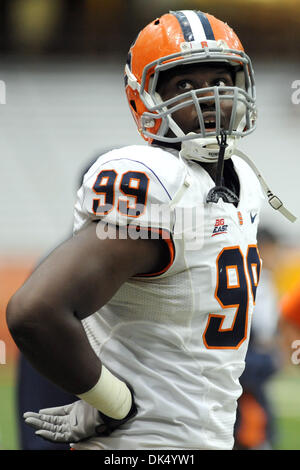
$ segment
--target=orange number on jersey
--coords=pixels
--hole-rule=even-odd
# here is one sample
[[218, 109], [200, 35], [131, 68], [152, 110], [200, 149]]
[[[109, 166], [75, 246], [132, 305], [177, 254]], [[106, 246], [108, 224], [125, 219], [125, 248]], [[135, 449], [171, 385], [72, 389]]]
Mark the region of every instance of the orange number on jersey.
[[[236, 312], [232, 324], [230, 328], [223, 328], [223, 324], [225, 319], [225, 315], [215, 314], [210, 314], [207, 323], [203, 336], [203, 341], [206, 347], [210, 349], [238, 349], [247, 336], [248, 322], [249, 290], [247, 278], [245, 272], [245, 268], [244, 257], [239, 247], [229, 247], [222, 250], [217, 259], [217, 280], [216, 284], [215, 297], [223, 309], [235, 308]], [[261, 265], [257, 247], [253, 245], [248, 247], [247, 258], [247, 265], [253, 299], [255, 301], [256, 290], [259, 278]]]
[[[135, 171], [128, 171], [122, 175], [120, 183], [120, 191], [123, 195], [134, 199], [134, 203], [133, 207], [129, 205], [128, 199], [125, 200], [121, 198], [118, 199], [117, 210], [123, 215], [130, 217], [139, 217], [144, 212], [146, 204], [149, 185], [149, 178], [146, 173]], [[102, 170], [98, 175], [92, 189], [98, 196], [100, 195], [102, 199], [98, 198], [93, 199], [93, 212], [99, 216], [108, 214], [113, 209], [115, 202], [115, 182], [118, 175], [114, 170]]]

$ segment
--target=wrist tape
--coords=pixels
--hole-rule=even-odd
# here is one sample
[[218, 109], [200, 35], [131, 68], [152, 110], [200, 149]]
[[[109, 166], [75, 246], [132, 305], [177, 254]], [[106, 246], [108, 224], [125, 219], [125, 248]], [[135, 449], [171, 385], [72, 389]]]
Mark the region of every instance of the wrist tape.
[[121, 419], [125, 418], [131, 409], [132, 401], [132, 396], [130, 391], [126, 384], [111, 373], [106, 367], [102, 365], [101, 375], [97, 383], [87, 392], [77, 395], [79, 398], [85, 401], [102, 413], [114, 419]]

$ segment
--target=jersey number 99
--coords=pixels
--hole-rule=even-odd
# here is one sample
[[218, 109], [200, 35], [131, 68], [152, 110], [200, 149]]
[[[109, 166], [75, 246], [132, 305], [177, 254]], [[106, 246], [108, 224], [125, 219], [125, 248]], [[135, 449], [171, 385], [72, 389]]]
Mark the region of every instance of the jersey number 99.
[[[257, 247], [253, 245], [248, 247], [246, 259], [246, 264], [247, 268], [245, 268], [244, 257], [239, 247], [232, 247], [223, 249], [217, 259], [217, 280], [215, 293], [215, 297], [223, 309], [235, 308], [236, 310], [232, 324], [230, 328], [222, 328], [226, 315], [210, 314], [207, 323], [203, 336], [203, 340], [206, 347], [210, 349], [237, 349], [247, 337], [248, 321], [249, 294], [253, 296], [253, 302], [255, 302], [256, 290], [259, 278], [261, 265]], [[251, 285], [251, 294], [249, 293], [247, 277], [244, 269], [247, 269]]]
[[[102, 196], [102, 199], [98, 198], [93, 199], [93, 212], [98, 216], [102, 216], [106, 215], [114, 208], [115, 204], [117, 209], [120, 214], [130, 217], [139, 217], [144, 212], [147, 200], [147, 196], [149, 183], [149, 178], [145, 173], [136, 171], [129, 171], [122, 174], [119, 187], [120, 195], [117, 202], [115, 200], [115, 184], [118, 175], [116, 171], [112, 169], [113, 170], [104, 170], [99, 173], [93, 187], [93, 190], [97, 195]], [[133, 200], [133, 204], [130, 205], [129, 200]]]

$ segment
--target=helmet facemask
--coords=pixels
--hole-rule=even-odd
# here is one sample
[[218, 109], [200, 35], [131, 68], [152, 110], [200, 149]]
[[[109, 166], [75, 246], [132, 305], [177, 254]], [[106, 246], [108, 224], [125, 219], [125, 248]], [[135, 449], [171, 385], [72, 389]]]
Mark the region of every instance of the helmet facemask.
[[[254, 76], [250, 58], [242, 51], [227, 48], [222, 41], [209, 41], [209, 47], [198, 46], [194, 43], [181, 43], [182, 52], [163, 57], [149, 64], [144, 68], [138, 92], [141, 100], [147, 109], [141, 116], [141, 133], [149, 138], [166, 143], [176, 144], [182, 141], [182, 149], [186, 157], [208, 162], [217, 161], [218, 149], [217, 137], [224, 131], [227, 136], [228, 145], [224, 156], [229, 159], [238, 139], [252, 132], [255, 128], [256, 113]], [[201, 64], [223, 63], [232, 67], [234, 71], [235, 79], [234, 86], [217, 86], [190, 90], [163, 102], [157, 90], [161, 74], [172, 70], [176, 71], [177, 67]], [[177, 110], [193, 105], [196, 109], [199, 123], [197, 132], [184, 132], [173, 117]], [[212, 131], [205, 126], [203, 114], [203, 107], [212, 102], [215, 112], [215, 127]], [[232, 104], [230, 121], [226, 129], [222, 121], [221, 102], [229, 99]], [[155, 134], [151, 131], [155, 126]], [[160, 121], [159, 128], [156, 124]]]

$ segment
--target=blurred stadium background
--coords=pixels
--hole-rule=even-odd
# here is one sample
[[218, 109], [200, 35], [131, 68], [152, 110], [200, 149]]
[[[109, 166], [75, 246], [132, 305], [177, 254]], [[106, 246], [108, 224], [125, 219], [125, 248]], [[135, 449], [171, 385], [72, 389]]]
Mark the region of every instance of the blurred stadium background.
[[[128, 109], [123, 90], [123, 69], [128, 49], [138, 30], [157, 16], [169, 10], [195, 8], [212, 14], [226, 21], [236, 30], [253, 62], [256, 73], [259, 115], [257, 131], [242, 142], [241, 147], [251, 155], [272, 189], [283, 199], [287, 207], [299, 217], [299, 158], [300, 106], [292, 102], [293, 82], [300, 79], [300, 17], [298, 0], [233, 0], [221, 1], [113, 0], [0, 0], [0, 80], [6, 85], [6, 104], [0, 104], [0, 172], [1, 177], [0, 240], [0, 339], [5, 346], [5, 364], [0, 364], [0, 449], [19, 449], [15, 399], [16, 365], [18, 353], [7, 332], [4, 313], [8, 299], [23, 281], [38, 260], [70, 234], [72, 227], [72, 216], [75, 194], [82, 171], [94, 157], [106, 147], [131, 143], [142, 143]], [[279, 431], [277, 449], [300, 449], [300, 365], [294, 365], [287, 359], [286, 364], [270, 385], [269, 392], [275, 406]], [[264, 224], [280, 236], [282, 251], [273, 277], [279, 297], [297, 283], [300, 278], [300, 225], [298, 220], [293, 226], [265, 204], [263, 211]]]

